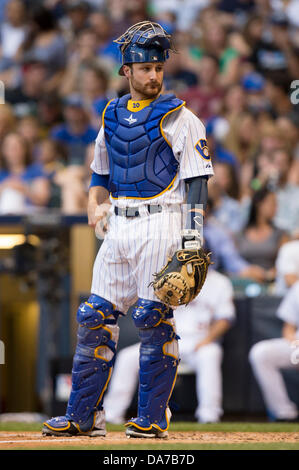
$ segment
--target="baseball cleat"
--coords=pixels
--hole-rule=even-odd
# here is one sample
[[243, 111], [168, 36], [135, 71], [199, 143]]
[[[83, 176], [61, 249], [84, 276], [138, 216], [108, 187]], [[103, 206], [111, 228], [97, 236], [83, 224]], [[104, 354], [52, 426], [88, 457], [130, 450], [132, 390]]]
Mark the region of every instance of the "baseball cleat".
[[126, 428], [126, 436], [129, 438], [152, 438], [167, 439], [168, 437], [168, 431], [161, 431], [153, 427], [149, 430], [145, 430], [139, 429], [132, 425], [131, 425]]
[[44, 423], [42, 430], [42, 436], [60, 436], [67, 437], [78, 436], [101, 437], [106, 437], [106, 431], [105, 427], [101, 428], [94, 427], [90, 430], [85, 432], [81, 431], [79, 425], [69, 420], [63, 416], [59, 416], [61, 417], [52, 418]]

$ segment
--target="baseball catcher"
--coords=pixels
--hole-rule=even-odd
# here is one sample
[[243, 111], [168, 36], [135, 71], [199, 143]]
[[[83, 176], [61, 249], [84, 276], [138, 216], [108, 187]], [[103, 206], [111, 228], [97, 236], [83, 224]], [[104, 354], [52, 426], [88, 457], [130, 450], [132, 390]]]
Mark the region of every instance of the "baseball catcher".
[[[204, 124], [173, 94], [163, 94], [163, 67], [170, 51], [175, 52], [171, 37], [159, 24], [145, 21], [133, 26], [117, 39], [122, 55], [122, 62], [119, 72], [129, 81], [130, 93], [110, 101], [103, 112], [102, 125], [96, 140], [88, 205], [89, 224], [94, 228], [106, 211], [97, 210], [109, 196], [111, 204], [108, 227], [94, 264], [90, 298], [80, 305], [77, 313], [78, 337], [72, 372], [72, 388], [65, 416], [53, 418], [44, 423], [43, 433], [47, 435], [105, 435], [104, 396], [112, 374], [119, 334], [118, 317], [125, 314], [133, 306], [132, 318], [140, 336], [138, 405], [137, 415], [126, 422], [126, 435], [130, 437], [167, 438], [171, 414], [169, 402], [176, 380], [179, 361], [178, 340], [172, 307], [189, 302], [197, 295], [205, 279], [209, 258], [202, 250], [202, 225], [207, 195], [207, 180], [214, 173], [207, 145]], [[171, 262], [167, 264], [167, 253], [175, 253]], [[164, 265], [161, 273], [153, 280], [153, 273], [158, 273]]]

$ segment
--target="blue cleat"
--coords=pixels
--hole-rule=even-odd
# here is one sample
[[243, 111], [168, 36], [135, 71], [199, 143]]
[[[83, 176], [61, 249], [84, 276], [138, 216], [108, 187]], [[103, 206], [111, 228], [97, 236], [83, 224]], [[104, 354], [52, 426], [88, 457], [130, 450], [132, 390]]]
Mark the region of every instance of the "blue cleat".
[[94, 426], [92, 426], [90, 430], [82, 431], [77, 423], [70, 421], [66, 416], [62, 416], [52, 418], [44, 423], [43, 422], [42, 434], [45, 436], [69, 436], [67, 437], [76, 436], [104, 437], [106, 436], [106, 431], [105, 422], [96, 422]]

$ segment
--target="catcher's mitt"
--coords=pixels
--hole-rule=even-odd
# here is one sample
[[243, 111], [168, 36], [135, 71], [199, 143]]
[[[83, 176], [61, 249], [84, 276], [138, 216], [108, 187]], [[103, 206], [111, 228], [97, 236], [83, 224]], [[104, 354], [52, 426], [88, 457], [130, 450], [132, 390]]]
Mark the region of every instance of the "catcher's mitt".
[[202, 248], [196, 249], [185, 249], [176, 250], [174, 255], [170, 258], [167, 263], [159, 272], [154, 274], [154, 280], [151, 284], [157, 297], [164, 303], [171, 306], [177, 306], [187, 304], [195, 298], [199, 293], [205, 281], [209, 264], [211, 264], [210, 257], [210, 253], [205, 253]]

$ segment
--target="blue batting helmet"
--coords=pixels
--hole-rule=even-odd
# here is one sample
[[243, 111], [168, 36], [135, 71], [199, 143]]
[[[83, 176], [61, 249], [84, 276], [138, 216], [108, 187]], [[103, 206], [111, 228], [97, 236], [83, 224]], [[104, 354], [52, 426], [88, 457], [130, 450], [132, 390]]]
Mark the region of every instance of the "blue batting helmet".
[[119, 75], [124, 75], [123, 69], [123, 65], [127, 64], [153, 62], [165, 62], [169, 55], [168, 51], [170, 50], [176, 52], [172, 44], [171, 37], [160, 24], [147, 21], [143, 21], [132, 26], [122, 35], [113, 42], [119, 44], [122, 55], [122, 65], [119, 71]]

